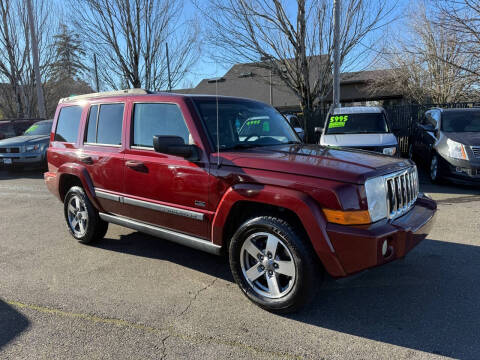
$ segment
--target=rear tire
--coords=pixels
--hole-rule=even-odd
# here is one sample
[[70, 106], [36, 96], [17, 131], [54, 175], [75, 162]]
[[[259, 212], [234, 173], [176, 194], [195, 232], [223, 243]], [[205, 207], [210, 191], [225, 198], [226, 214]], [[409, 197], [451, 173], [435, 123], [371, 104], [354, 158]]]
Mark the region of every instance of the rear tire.
[[272, 312], [281, 313], [293, 312], [313, 298], [322, 283], [323, 276], [317, 259], [302, 233], [283, 220], [275, 217], [262, 216], [247, 221], [236, 231], [230, 243], [229, 250], [231, 271], [236, 282], [247, 297], [257, 305], [264, 309]]
[[105, 236], [108, 229], [108, 223], [100, 219], [98, 212], [94, 207], [86, 195], [83, 188], [74, 185], [67, 193], [64, 200], [64, 212], [67, 228], [69, 232], [75, 239], [81, 243], [86, 244], [101, 240]]

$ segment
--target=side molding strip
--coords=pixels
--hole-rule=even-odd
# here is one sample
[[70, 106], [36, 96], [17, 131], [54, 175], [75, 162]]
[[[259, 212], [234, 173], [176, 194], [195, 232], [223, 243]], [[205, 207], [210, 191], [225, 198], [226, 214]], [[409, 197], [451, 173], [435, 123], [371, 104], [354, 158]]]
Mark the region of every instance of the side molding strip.
[[200, 212], [193, 211], [165, 205], [156, 204], [156, 203], [139, 200], [128, 197], [121, 196], [112, 194], [95, 188], [95, 193], [97, 197], [130, 205], [137, 206], [145, 208], [152, 210], [166, 213], [185, 217], [201, 221], [205, 220], [204, 219], [204, 214]]
[[194, 219], [202, 221], [204, 218], [204, 214], [202, 213], [192, 211], [164, 205], [162, 205], [150, 202], [134, 199], [128, 197], [124, 197], [123, 200], [124, 203], [130, 205], [137, 206], [153, 210], [170, 214], [177, 215]]
[[102, 220], [129, 228], [135, 230], [157, 237], [159, 237], [176, 243], [213, 254], [218, 256], [221, 252], [221, 247], [205, 240], [188, 235], [152, 225], [129, 219], [129, 218], [101, 213], [99, 215]]
[[97, 197], [113, 201], [119, 202], [121, 201], [121, 197], [120, 196], [109, 193], [99, 190], [98, 191], [95, 187], [95, 193], [96, 197]]

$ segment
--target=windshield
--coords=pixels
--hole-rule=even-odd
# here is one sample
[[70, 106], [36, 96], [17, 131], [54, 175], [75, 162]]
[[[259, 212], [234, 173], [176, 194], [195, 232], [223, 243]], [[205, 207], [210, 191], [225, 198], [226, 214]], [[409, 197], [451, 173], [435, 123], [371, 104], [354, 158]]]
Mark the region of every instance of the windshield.
[[[218, 99], [218, 115], [219, 121], [218, 128], [220, 144], [220, 150], [224, 150], [236, 148], [275, 145], [300, 142], [298, 137], [286, 119], [278, 112], [270, 106], [255, 102], [246, 100], [224, 99]], [[200, 99], [194, 100], [197, 106], [205, 124], [210, 137], [216, 148], [217, 145], [217, 104], [216, 99]]]
[[371, 133], [387, 133], [389, 132], [385, 117], [383, 113], [356, 113], [354, 114], [349, 114], [333, 115], [329, 117], [327, 128], [325, 132], [327, 134], [348, 134]]
[[480, 132], [480, 110], [478, 111], [466, 111], [444, 112], [442, 118], [441, 127], [444, 132]]
[[42, 123], [38, 123], [34, 124], [25, 131], [23, 135], [29, 135], [27, 136], [36, 135], [49, 135], [51, 131], [52, 126], [52, 122], [40, 122]]

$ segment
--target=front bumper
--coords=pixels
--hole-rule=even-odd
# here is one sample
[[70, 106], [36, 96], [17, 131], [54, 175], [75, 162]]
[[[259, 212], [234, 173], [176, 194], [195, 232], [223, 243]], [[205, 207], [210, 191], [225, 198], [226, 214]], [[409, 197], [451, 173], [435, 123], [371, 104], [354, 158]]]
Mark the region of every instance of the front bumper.
[[32, 165], [41, 164], [45, 159], [45, 155], [41, 153], [2, 153], [0, 156], [0, 166], [26, 165]]
[[480, 184], [480, 158], [475, 158], [471, 160], [462, 160], [449, 158], [439, 157], [439, 168], [441, 176], [455, 182], [474, 184]]
[[[413, 208], [404, 215], [392, 221], [383, 220], [371, 225], [361, 226], [347, 226], [328, 223], [327, 232], [338, 259], [347, 275], [353, 274], [362, 270], [384, 264], [403, 257], [427, 236], [433, 226], [436, 209], [436, 202], [427, 197], [422, 195], [417, 200]], [[382, 246], [385, 240], [388, 244], [387, 254], [382, 255]]]

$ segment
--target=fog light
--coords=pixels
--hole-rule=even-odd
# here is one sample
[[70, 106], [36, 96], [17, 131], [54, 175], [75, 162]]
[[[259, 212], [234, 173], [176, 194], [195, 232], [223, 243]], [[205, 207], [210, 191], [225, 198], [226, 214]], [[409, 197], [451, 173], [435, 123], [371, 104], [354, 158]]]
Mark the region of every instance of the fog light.
[[382, 256], [385, 256], [387, 252], [388, 248], [388, 245], [387, 240], [384, 240], [382, 247]]

